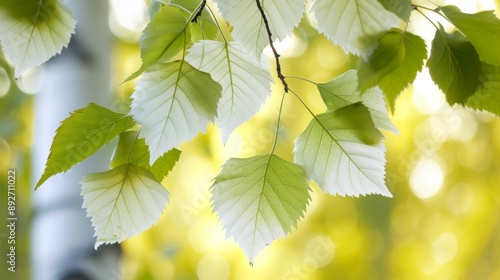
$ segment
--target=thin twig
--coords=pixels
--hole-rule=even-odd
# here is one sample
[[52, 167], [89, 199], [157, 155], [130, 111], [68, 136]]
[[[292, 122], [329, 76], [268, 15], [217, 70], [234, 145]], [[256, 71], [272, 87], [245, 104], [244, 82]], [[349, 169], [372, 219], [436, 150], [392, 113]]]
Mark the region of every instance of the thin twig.
[[191, 21], [191, 22], [196, 23], [198, 19], [201, 15], [206, 5], [206, 0], [203, 0], [200, 6], [200, 7], [195, 15]]
[[288, 93], [288, 86], [285, 80], [285, 78], [281, 71], [281, 68], [279, 58], [280, 56], [276, 50], [273, 43], [271, 30], [270, 29], [269, 23], [266, 16], [263, 8], [260, 2], [260, 0], [256, 0], [256, 3], [258, 8], [260, 12], [265, 25], [270, 45], [276, 60], [276, 68], [278, 77], [281, 81], [284, 87], [284, 91]]

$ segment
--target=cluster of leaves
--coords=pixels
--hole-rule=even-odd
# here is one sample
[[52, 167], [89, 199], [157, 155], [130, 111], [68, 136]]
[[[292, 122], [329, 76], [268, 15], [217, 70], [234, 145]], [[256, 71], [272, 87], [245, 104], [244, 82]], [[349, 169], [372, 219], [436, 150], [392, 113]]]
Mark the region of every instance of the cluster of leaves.
[[[257, 113], [269, 95], [272, 78], [262, 51], [270, 44], [275, 54], [277, 75], [284, 86], [281, 106], [286, 95], [294, 95], [309, 110], [312, 118], [308, 126], [295, 140], [294, 162], [289, 162], [274, 154], [277, 137], [270, 153], [246, 158], [231, 158], [225, 164], [211, 187], [213, 204], [227, 232], [245, 251], [250, 261], [273, 240], [286, 235], [302, 216], [309, 200], [309, 180], [315, 180], [325, 193], [355, 196], [371, 194], [391, 195], [384, 182], [385, 150], [381, 129], [399, 133], [388, 118], [385, 99], [393, 112], [396, 98], [415, 78], [426, 60], [432, 79], [445, 94], [448, 102], [500, 114], [500, 54], [493, 49], [500, 44], [500, 23], [491, 10], [467, 15], [452, 5], [433, 9], [411, 4], [411, 0], [315, 0], [306, 12], [306, 0], [214, 0], [222, 17], [228, 24], [219, 22], [216, 9], [201, 0], [155, 0], [151, 5], [151, 20], [140, 38], [142, 65], [128, 80], [141, 76], [128, 114], [120, 114], [94, 104], [76, 111], [62, 123], [56, 133], [46, 167], [37, 187], [55, 174], [66, 171], [91, 155], [114, 138], [119, 138], [109, 171], [86, 175], [81, 182], [85, 208], [90, 216], [98, 238], [96, 245], [121, 241], [148, 228], [158, 219], [170, 195], [160, 182], [174, 166], [181, 153], [175, 147], [206, 130], [208, 124], [213, 122], [220, 128], [224, 142], [234, 130]], [[347, 53], [361, 57], [358, 70], [350, 70], [327, 83], [315, 83], [328, 110], [316, 116], [292, 89], [288, 88], [279, 63], [279, 56], [273, 46], [273, 41], [286, 39], [307, 12], [313, 13], [318, 23], [318, 30]], [[76, 24], [69, 11], [57, 0], [18, 0], [0, 4], [0, 39], [5, 51], [15, 63], [17, 76], [30, 67], [41, 64], [66, 46]], [[426, 16], [425, 12], [437, 13], [459, 30], [449, 33], [438, 22], [429, 58], [424, 39], [401, 28], [409, 22], [412, 11]], [[278, 116], [276, 134], [281, 123]]]

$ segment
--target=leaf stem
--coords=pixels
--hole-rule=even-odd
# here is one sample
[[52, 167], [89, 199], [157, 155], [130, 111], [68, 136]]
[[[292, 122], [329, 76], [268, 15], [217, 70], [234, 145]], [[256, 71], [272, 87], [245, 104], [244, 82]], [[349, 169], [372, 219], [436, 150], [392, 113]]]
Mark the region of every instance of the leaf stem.
[[284, 101], [287, 91], [284, 91], [282, 96], [278, 113], [278, 117], [277, 121], [275, 137], [272, 149], [270, 154], [273, 155], [276, 147], [277, 145], [279, 132], [280, 126], [281, 117]]
[[141, 130], [141, 127], [137, 132], [137, 133], [133, 142], [133, 144], [132, 144], [127, 157], [127, 168], [129, 163], [130, 163], [130, 159], [132, 154], [133, 148], [137, 141], [139, 137], [139, 134]]
[[312, 116], [313, 118], [317, 119], [316, 115], [314, 114], [307, 104], [305, 104], [305, 103], [296, 92], [290, 89], [290, 93], [291, 91], [295, 96], [302, 104], [306, 109]]
[[215, 15], [215, 14], [210, 7], [211, 6], [205, 6], [209, 9], [208, 10], [212, 16], [212, 18], [216, 24], [217, 28], [218, 28], [219, 32], [227, 45], [228, 41], [225, 36], [223, 31], [217, 18]]
[[198, 19], [201, 15], [206, 5], [206, 0], [203, 0], [197, 12], [194, 16], [192, 20], [191, 21], [192, 23], [196, 23]]
[[417, 9], [415, 10], [419, 13], [431, 23], [436, 29], [436, 30], [440, 30], [440, 28], [428, 17], [421, 11]]
[[434, 9], [427, 7], [415, 4], [412, 4], [413, 11], [414, 10], [418, 11], [418, 9], [422, 9], [434, 12], [437, 12]]
[[192, 14], [189, 10], [184, 7], [174, 3], [169, 3], [165, 5], [167, 6], [176, 7], [190, 15], [191, 18]]
[[[412, 4], [413, 9], [421, 14], [425, 17], [423, 13], [418, 9], [421, 9], [433, 12], [433, 13], [437, 14], [442, 17], [446, 20], [451, 23], [451, 21], [444, 15], [438, 11], [441, 7], [439, 6], [438, 5], [436, 9], [432, 9], [427, 7], [414, 4]], [[427, 17], [426, 18], [430, 21]]]
[[313, 81], [306, 78], [301, 77], [297, 76], [286, 76], [286, 78], [289, 78], [296, 79], [308, 82], [315, 85], [318, 85], [318, 83]]
[[258, 8], [260, 12], [265, 25], [270, 45], [271, 48], [273, 52], [276, 62], [276, 68], [278, 77], [281, 81], [284, 87], [284, 91], [288, 93], [288, 86], [285, 80], [285, 78], [281, 71], [281, 67], [279, 59], [280, 55], [279, 54], [276, 50], [273, 43], [271, 30], [270, 29], [269, 23], [265, 14], [265, 12], [261, 4], [260, 0], [256, 0], [256, 3]]

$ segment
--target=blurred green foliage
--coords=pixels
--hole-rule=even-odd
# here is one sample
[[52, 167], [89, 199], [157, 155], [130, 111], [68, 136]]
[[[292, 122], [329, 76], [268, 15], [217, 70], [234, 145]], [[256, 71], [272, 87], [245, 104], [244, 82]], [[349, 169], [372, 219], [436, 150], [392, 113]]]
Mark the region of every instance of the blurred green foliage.
[[[31, 192], [30, 181], [30, 147], [33, 140], [32, 130], [33, 124], [33, 98], [21, 90], [18, 84], [22, 82], [11, 79], [15, 71], [0, 51], [0, 176], [0, 218], [4, 225], [0, 229], [0, 246], [2, 250], [0, 272], [0, 279], [29, 279], [29, 232], [31, 220], [30, 197]], [[6, 226], [7, 222], [7, 174], [9, 169], [16, 169], [16, 215], [18, 219], [16, 223], [16, 269], [15, 278], [12, 278], [12, 273], [7, 270], [7, 251], [9, 230]]]

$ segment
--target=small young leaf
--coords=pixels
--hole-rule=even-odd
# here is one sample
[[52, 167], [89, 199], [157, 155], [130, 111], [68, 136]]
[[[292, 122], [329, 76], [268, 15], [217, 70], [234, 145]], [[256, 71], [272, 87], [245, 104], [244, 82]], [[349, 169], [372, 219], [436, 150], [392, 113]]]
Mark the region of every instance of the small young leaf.
[[403, 32], [399, 29], [391, 29], [383, 34], [378, 41], [378, 46], [370, 57], [368, 61], [361, 60], [358, 69], [359, 89], [363, 92], [370, 88], [375, 86], [387, 75], [400, 66], [403, 61], [406, 54], [406, 49], [403, 40]]
[[378, 0], [387, 10], [392, 12], [397, 15], [403, 20], [406, 22], [410, 21], [409, 20], [412, 9], [412, 4], [411, 0]]
[[152, 172], [156, 179], [159, 183], [166, 176], [175, 165], [180, 156], [181, 152], [177, 149], [172, 149], [156, 160], [152, 166], [150, 166], [149, 159], [149, 154], [148, 147], [143, 138], [138, 138], [139, 131], [127, 131], [120, 134], [119, 141], [111, 160], [111, 169], [121, 165], [130, 163], [148, 170]]
[[408, 85], [414, 81], [418, 72], [422, 70], [424, 61], [427, 57], [427, 52], [424, 40], [420, 37], [409, 32], [404, 32], [403, 37], [403, 41], [406, 50], [404, 59], [400, 65], [382, 79], [379, 83], [379, 87], [383, 91], [393, 113], [395, 110], [395, 101], [398, 96]]
[[480, 78], [482, 75], [481, 62], [477, 53], [473, 46], [461, 33], [457, 32], [450, 34], [446, 33], [441, 25], [440, 29], [436, 31], [432, 45], [431, 54], [427, 62], [427, 65], [432, 79], [445, 94], [447, 100], [450, 105], [457, 103], [464, 104], [469, 97], [481, 86], [481, 82]]
[[134, 126], [135, 124], [131, 117], [109, 110], [91, 102], [87, 107], [75, 111], [68, 118], [63, 121], [57, 130], [51, 148], [44, 172], [36, 186], [37, 188], [53, 175], [69, 170], [73, 166], [79, 163], [97, 151], [101, 147], [109, 142], [124, 131]]
[[64, 5], [55, 0], [24, 0], [8, 1], [2, 0], [0, 4], [0, 38], [4, 51], [13, 61], [15, 65], [15, 76], [18, 77], [25, 71], [34, 66], [40, 65], [55, 55], [61, 52], [62, 49], [68, 45], [71, 35], [74, 31], [76, 22], [71, 13]]
[[187, 30], [188, 24], [188, 19], [186, 14], [177, 7], [173, 6], [164, 6], [154, 15], [152, 20], [143, 31], [140, 41], [141, 49], [141, 55], [143, 63], [140, 69], [128, 77], [126, 81], [136, 78], [141, 74], [149, 67], [158, 61], [162, 62], [166, 62], [187, 46], [188, 42], [190, 42], [190, 34]]
[[217, 103], [220, 97], [221, 91], [220, 85], [213, 81], [209, 75], [194, 68], [185, 61], [178, 61], [167, 64], [159, 63], [150, 66], [138, 83], [136, 90], [132, 95], [133, 99], [130, 113], [142, 127], [140, 136], [145, 138], [150, 151], [150, 165], [166, 152], [183, 142], [193, 138], [201, 131], [205, 131], [208, 123], [212, 121], [217, 114]]
[[325, 193], [353, 196], [372, 194], [380, 194], [388, 197], [392, 197], [384, 182], [385, 148], [381, 142], [383, 136], [375, 126], [366, 107], [358, 102], [332, 112], [315, 116], [306, 129], [296, 140], [294, 152], [296, 163], [303, 166], [309, 178], [315, 180]]
[[340, 46], [345, 51], [362, 57], [367, 59], [376, 47], [376, 41], [381, 33], [399, 25], [399, 18], [394, 14], [388, 11], [376, 0], [315, 0], [311, 9], [315, 14], [318, 24], [318, 30], [334, 43]]
[[209, 73], [215, 81], [222, 85], [223, 89], [222, 94], [218, 107], [219, 116], [216, 120], [217, 125], [221, 128], [223, 140], [227, 140], [232, 131], [249, 119], [258, 111], [270, 93], [270, 83], [272, 79], [268, 71], [257, 65], [253, 61], [245, 52], [241, 51], [238, 43], [234, 42], [225, 43], [214, 41], [201, 41], [193, 46], [189, 51], [186, 60], [194, 66], [202, 71]]
[[147, 169], [131, 164], [125, 164], [105, 172], [88, 174], [81, 181], [82, 187], [83, 207], [87, 209], [87, 214], [91, 218], [97, 240], [95, 246], [96, 250], [101, 244], [106, 244], [120, 242], [127, 238], [131, 237], [140, 233], [152, 226], [159, 218], [169, 198], [169, 193], [155, 178]]
[[483, 71], [482, 81], [483, 83], [483, 87], [473, 94], [467, 101], [465, 105], [470, 108], [481, 110], [485, 110], [490, 112], [500, 117], [500, 67], [490, 65], [483, 63], [482, 67]]
[[485, 11], [474, 14], [470, 14], [462, 13], [456, 6], [447, 6], [439, 8], [445, 15], [465, 36], [472, 44], [482, 60], [489, 64], [500, 66], [500, 52], [493, 50], [499, 46], [500, 46], [500, 20], [495, 16], [494, 11]]
[[286, 235], [291, 229], [297, 225], [297, 221], [302, 217], [309, 199], [309, 187], [303, 170], [298, 166], [282, 159], [275, 155], [261, 155], [255, 157], [240, 159], [233, 158], [228, 160], [220, 173], [215, 179], [212, 189], [212, 199], [214, 203], [214, 208], [223, 224], [228, 236], [234, 237], [236, 242], [243, 248], [250, 262], [254, 260], [258, 253], [274, 240]]
[[[260, 61], [261, 55], [263, 50], [269, 43], [268, 36], [265, 25], [260, 12], [257, 7], [256, 0], [214, 0], [217, 4], [223, 17], [234, 27], [232, 34], [233, 38], [241, 43], [241, 47], [256, 61]], [[299, 23], [304, 13], [305, 9], [306, 0], [259, 0], [265, 12], [270, 26], [270, 30], [275, 39], [284, 40]]]
[[358, 87], [357, 70], [350, 70], [337, 77], [328, 83], [318, 84], [318, 89], [320, 92], [321, 96], [329, 111], [335, 111], [339, 109], [361, 101], [368, 109], [375, 125], [378, 128], [394, 132], [394, 133], [399, 134], [398, 130], [392, 123], [388, 116], [387, 111], [383, 97], [383, 93], [376, 87], [368, 90], [362, 95], [357, 89]]

